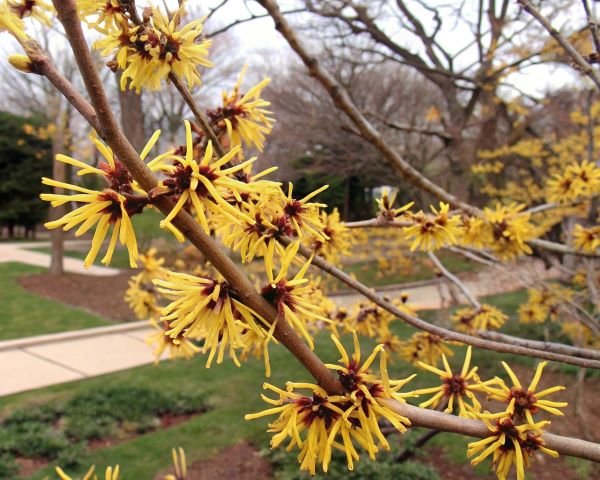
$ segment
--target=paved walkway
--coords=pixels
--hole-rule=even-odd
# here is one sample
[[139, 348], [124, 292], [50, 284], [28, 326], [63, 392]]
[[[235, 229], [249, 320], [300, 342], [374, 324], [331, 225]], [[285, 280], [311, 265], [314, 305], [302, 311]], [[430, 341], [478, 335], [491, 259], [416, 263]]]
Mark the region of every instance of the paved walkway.
[[[109, 373], [151, 363], [154, 359], [151, 348], [145, 344], [145, 339], [152, 330], [146, 321], [138, 322], [0, 342], [0, 396]], [[522, 280], [557, 276], [557, 271], [545, 271], [541, 262], [528, 261], [515, 266], [509, 271], [490, 268], [470, 276], [464, 283], [475, 295], [480, 296], [515, 290], [523, 287]], [[410, 288], [387, 289], [380, 294], [393, 298], [404, 292], [409, 293], [409, 301], [420, 309], [438, 308], [448, 301], [450, 292], [444, 280]], [[18, 261], [47, 267], [49, 255], [25, 250], [26, 244], [21, 243], [16, 246], [12, 244], [0, 244], [0, 261]], [[69, 262], [70, 271], [95, 275], [108, 275], [117, 270], [97, 267], [84, 270], [81, 261]], [[364, 299], [359, 294], [333, 296], [339, 306], [349, 306]]]
[[[50, 248], [51, 242], [20, 242], [0, 243], [0, 263], [11, 262], [17, 262], [42, 267], [49, 268], [50, 264], [50, 255], [42, 252], [37, 252], [29, 249], [46, 248]], [[93, 275], [98, 276], [109, 276], [118, 274], [120, 270], [113, 268], [93, 265], [86, 269], [83, 265], [83, 260], [66, 256], [64, 258], [64, 270], [67, 272]], [[65, 250], [82, 245], [89, 245], [89, 240], [65, 240]]]

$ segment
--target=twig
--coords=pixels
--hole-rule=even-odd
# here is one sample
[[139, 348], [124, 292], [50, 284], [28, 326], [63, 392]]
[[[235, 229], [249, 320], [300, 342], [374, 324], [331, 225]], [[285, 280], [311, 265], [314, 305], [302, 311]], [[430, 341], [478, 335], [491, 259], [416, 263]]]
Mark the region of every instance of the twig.
[[516, 0], [522, 5], [523, 9], [535, 18], [550, 34], [560, 45], [571, 58], [574, 62], [581, 70], [585, 74], [591, 79], [598, 88], [600, 88], [600, 77], [595, 69], [590, 64], [577, 50], [550, 22], [547, 18], [543, 16], [539, 9], [532, 4], [529, 0]]
[[586, 17], [594, 45], [596, 53], [600, 54], [600, 38], [597, 24], [593, 18], [589, 4], [587, 0], [582, 0], [582, 4], [586, 15]]
[[[396, 316], [411, 326], [438, 336], [445, 340], [459, 342], [477, 347], [502, 353], [510, 353], [586, 367], [600, 369], [600, 360], [578, 358], [573, 356], [540, 350], [517, 345], [492, 341], [450, 330], [430, 323], [417, 317], [408, 314], [382, 298], [375, 292], [354, 279], [344, 272], [320, 257], [314, 255], [312, 264], [335, 277], [382, 308]], [[306, 258], [311, 258], [314, 253], [302, 245], [298, 252]], [[292, 241], [286, 237], [281, 237], [279, 240], [286, 245]]]
[[353, 102], [348, 93], [338, 81], [324, 68], [316, 57], [310, 54], [298, 38], [295, 32], [284, 17], [276, 1], [272, 0], [257, 0], [260, 5], [266, 9], [275, 22], [275, 27], [282, 35], [290, 46], [300, 57], [311, 74], [322, 84], [337, 107], [348, 116], [360, 132], [363, 137], [379, 150], [385, 159], [412, 184], [421, 189], [450, 204], [460, 208], [464, 211], [474, 215], [478, 213], [479, 209], [461, 200], [427, 178], [411, 165], [395, 150], [384, 140], [380, 132], [370, 123]]
[[463, 293], [465, 297], [469, 302], [475, 309], [480, 309], [481, 305], [475, 297], [461, 280], [447, 269], [445, 267], [438, 257], [432, 252], [428, 252], [428, 255], [442, 275], [443, 275], [449, 280], [457, 286]]
[[[413, 427], [423, 427], [480, 438], [490, 437], [490, 431], [482, 421], [463, 418], [434, 410], [425, 409], [392, 400], [385, 401], [387, 406], [401, 415], [409, 418]], [[557, 451], [561, 454], [585, 459], [600, 463], [600, 444], [593, 443], [588, 441], [548, 433], [544, 433], [542, 437], [546, 447]]]
[[600, 360], [600, 350], [588, 349], [574, 346], [551, 342], [531, 340], [507, 335], [498, 332], [488, 331], [479, 331], [478, 336], [491, 340], [510, 343], [538, 350], [546, 350], [584, 358]]
[[33, 64], [35, 73], [43, 76], [48, 79], [53, 86], [67, 99], [82, 116], [95, 130], [99, 129], [96, 113], [90, 104], [63, 75], [59, 73], [51, 59], [42, 49], [38, 43], [32, 39], [22, 44], [23, 48]]

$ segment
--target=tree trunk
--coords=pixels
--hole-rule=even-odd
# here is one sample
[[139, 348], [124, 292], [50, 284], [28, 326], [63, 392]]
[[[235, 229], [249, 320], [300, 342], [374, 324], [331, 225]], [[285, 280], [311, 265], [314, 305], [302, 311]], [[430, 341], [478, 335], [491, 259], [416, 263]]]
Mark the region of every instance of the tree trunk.
[[[49, 271], [50, 275], [56, 276], [60, 276], [64, 274], [64, 233], [62, 228], [56, 228], [51, 230], [51, 259]], [[68, 122], [63, 119], [59, 124], [53, 140], [52, 152], [53, 158], [53, 179], [62, 182], [66, 182], [66, 171], [64, 163], [56, 160], [56, 154], [63, 152], [65, 133], [64, 128], [68, 128]], [[66, 211], [65, 205], [61, 205], [50, 209], [49, 216], [49, 220], [55, 220], [63, 216]], [[64, 194], [64, 189], [55, 186], [53, 190], [55, 194]]]
[[[119, 86], [119, 98], [121, 114], [121, 125], [126, 136], [135, 149], [140, 152], [145, 144], [144, 122], [144, 118], [142, 106], [142, 96], [133, 90], [128, 89], [122, 92]], [[121, 72], [116, 75], [117, 84], [120, 83]]]

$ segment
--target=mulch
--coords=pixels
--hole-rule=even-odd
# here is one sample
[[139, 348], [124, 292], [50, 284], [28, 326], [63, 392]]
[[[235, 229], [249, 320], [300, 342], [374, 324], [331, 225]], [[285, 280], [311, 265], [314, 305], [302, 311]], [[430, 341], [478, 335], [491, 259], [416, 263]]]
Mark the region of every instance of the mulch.
[[[275, 478], [270, 464], [266, 459], [262, 457], [257, 449], [248, 442], [243, 441], [239, 443], [221, 450], [217, 455], [209, 459], [196, 462], [188, 466], [188, 480], [272, 480]], [[155, 477], [157, 480], [162, 479], [165, 471]]]
[[100, 277], [89, 275], [67, 273], [61, 276], [52, 276], [47, 273], [23, 276], [19, 278], [19, 282], [25, 289], [42, 296], [69, 305], [80, 308], [105, 318], [117, 321], [135, 321], [135, 316], [124, 300], [124, 295], [128, 285], [128, 280], [134, 274], [129, 271], [106, 277]]

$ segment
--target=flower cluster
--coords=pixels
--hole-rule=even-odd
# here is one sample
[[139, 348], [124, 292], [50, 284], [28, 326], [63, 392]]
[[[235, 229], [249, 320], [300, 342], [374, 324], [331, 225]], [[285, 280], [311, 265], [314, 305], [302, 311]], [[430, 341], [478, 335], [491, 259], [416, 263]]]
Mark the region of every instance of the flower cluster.
[[401, 343], [398, 352], [401, 358], [410, 363], [416, 365], [420, 362], [425, 362], [436, 366], [438, 362], [443, 355], [451, 355], [453, 354], [442, 338], [434, 334], [427, 332], [416, 332], [407, 340]]
[[421, 210], [415, 214], [410, 213], [405, 216], [415, 224], [408, 227], [404, 227], [404, 233], [407, 239], [414, 239], [410, 247], [411, 251], [418, 249], [426, 251], [433, 251], [445, 246], [455, 244], [460, 233], [460, 216], [456, 215], [450, 215], [449, 210], [449, 204], [440, 202], [439, 210], [432, 206], [431, 209], [434, 215], [425, 214]]
[[600, 194], [600, 168], [592, 162], [585, 161], [568, 165], [561, 173], [554, 174], [552, 178], [547, 181], [546, 186], [546, 193], [548, 201], [559, 203], [572, 203], [586, 197], [590, 197]]
[[[360, 344], [354, 331], [354, 353], [351, 358], [337, 337], [331, 336], [341, 355], [340, 364], [328, 364], [327, 367], [337, 372], [344, 393], [337, 395], [329, 395], [319, 386], [308, 383], [288, 383], [285, 390], [266, 383], [263, 387], [279, 395], [275, 400], [263, 395], [262, 399], [274, 407], [258, 413], [245, 415], [247, 420], [278, 414], [277, 419], [269, 425], [269, 432], [274, 433], [270, 448], [275, 448], [288, 440], [287, 450], [300, 449], [298, 457], [301, 470], [307, 470], [314, 475], [318, 464], [327, 472], [333, 449], [345, 452], [349, 470], [353, 469], [354, 462], [359, 460], [359, 450], [363, 449], [372, 460], [380, 449], [390, 450], [389, 443], [381, 431], [379, 421], [384, 419], [400, 432], [404, 432], [410, 424], [409, 420], [390, 408], [387, 402], [392, 399], [401, 402], [413, 394], [398, 392], [412, 377], [402, 380], [390, 380], [387, 371], [387, 355], [382, 345], [377, 346], [368, 358], [361, 364]], [[379, 355], [379, 374], [371, 372], [370, 367]], [[297, 391], [309, 391], [305, 395]]]
[[104, 56], [114, 57], [109, 63], [110, 68], [122, 71], [120, 83], [121, 89], [132, 88], [139, 93], [142, 88], [157, 90], [170, 75], [186, 82], [190, 88], [200, 84], [201, 80], [198, 68], [213, 66], [208, 59], [208, 50], [211, 44], [211, 40], [202, 40], [203, 20], [194, 20], [182, 25], [182, 18], [185, 14], [183, 1], [176, 13], [169, 18], [158, 8], [145, 9], [143, 19], [138, 19], [134, 5], [130, 9], [121, 2], [95, 2], [83, 1], [79, 7], [81, 17], [87, 21], [88, 25], [104, 35], [102, 39], [96, 41], [94, 46]]
[[497, 308], [487, 304], [481, 304], [478, 309], [467, 307], [459, 309], [451, 316], [451, 320], [455, 326], [457, 330], [470, 334], [475, 334], [480, 330], [495, 330], [501, 328], [506, 321], [508, 317]]
[[251, 88], [246, 94], [241, 94], [241, 85], [246, 68], [245, 66], [238, 78], [237, 82], [231, 92], [222, 92], [222, 105], [216, 109], [207, 111], [208, 116], [217, 133], [224, 133], [231, 147], [240, 146], [244, 143], [256, 147], [260, 152], [264, 149], [265, 136], [271, 132], [274, 120], [271, 116], [271, 112], [266, 109], [271, 103], [261, 98], [262, 90], [271, 81], [267, 77]]
[[[112, 231], [107, 249], [101, 263], [109, 265], [118, 241], [128, 249], [131, 268], [137, 267], [138, 251], [137, 242], [131, 219], [133, 215], [140, 214], [150, 202], [149, 198], [134, 181], [130, 173], [112, 151], [97, 138], [92, 138], [93, 143], [104, 159], [97, 168], [66, 155], [58, 154], [56, 160], [76, 167], [78, 176], [92, 174], [97, 176], [106, 187], [101, 190], [95, 190], [78, 185], [58, 181], [44, 177], [41, 182], [46, 185], [77, 192], [73, 195], [58, 193], [40, 195], [41, 199], [49, 202], [55, 207], [73, 202], [82, 203], [83, 205], [69, 212], [59, 219], [48, 222], [44, 225], [50, 229], [62, 227], [63, 230], [67, 231], [79, 225], [74, 235], [81, 236], [95, 226], [95, 230], [90, 251], [84, 261], [84, 266], [88, 267], [94, 262], [104, 241], [112, 226]], [[155, 132], [139, 156], [144, 159], [157, 141], [160, 132]]]
[[443, 370], [438, 369], [435, 365], [420, 361], [416, 362], [419, 367], [437, 375], [442, 381], [442, 385], [434, 387], [416, 390], [413, 392], [417, 395], [421, 395], [434, 393], [435, 395], [428, 400], [418, 405], [423, 408], [436, 408], [442, 401], [445, 405], [444, 412], [453, 413], [458, 406], [458, 415], [462, 417], [474, 417], [476, 413], [481, 411], [481, 404], [477, 399], [474, 392], [486, 392], [486, 386], [496, 381], [490, 380], [482, 383], [477, 375], [478, 366], [470, 368], [471, 356], [471, 347], [469, 346], [466, 352], [464, 363], [460, 372], [454, 372], [449, 365], [446, 355], [442, 353]]
[[557, 285], [547, 285], [540, 288], [533, 288], [528, 290], [528, 301], [519, 307], [519, 320], [523, 323], [543, 323], [548, 318], [556, 321], [564, 303], [573, 298], [573, 292], [567, 288]]

